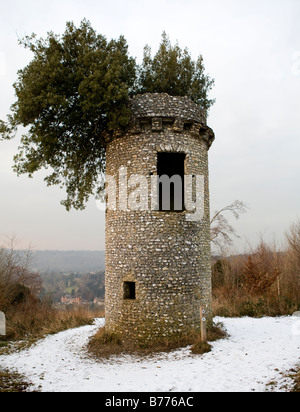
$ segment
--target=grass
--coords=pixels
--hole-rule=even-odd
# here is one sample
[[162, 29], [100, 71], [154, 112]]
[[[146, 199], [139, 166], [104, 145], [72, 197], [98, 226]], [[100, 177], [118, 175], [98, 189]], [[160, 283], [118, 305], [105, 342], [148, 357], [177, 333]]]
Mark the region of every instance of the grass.
[[[209, 342], [213, 342], [227, 337], [227, 333], [224, 329], [222, 324], [218, 323], [220, 324], [213, 324], [208, 330], [208, 340]], [[208, 343], [203, 343], [200, 336], [198, 335], [197, 334], [195, 341], [192, 346], [190, 351], [194, 354], [203, 354], [211, 351], [211, 345]]]
[[229, 289], [221, 287], [214, 289], [213, 308], [213, 315], [223, 317], [245, 317], [245, 316], [257, 318], [261, 318], [267, 316], [274, 317], [291, 315], [298, 310], [300, 302], [298, 297], [297, 301], [285, 296], [278, 297], [270, 294], [266, 294], [258, 296], [250, 296], [239, 289]]
[[[280, 389], [280, 391], [283, 391], [287, 393], [300, 393], [300, 366], [297, 367], [299, 368], [293, 368], [286, 372], [282, 372], [281, 375], [283, 376], [284, 380], [283, 384], [281, 384]], [[271, 391], [275, 391], [273, 387], [277, 388], [278, 387], [278, 383], [277, 381], [273, 381], [269, 383], [266, 386], [271, 388]], [[291, 386], [290, 380], [292, 381], [292, 385]]]
[[[89, 352], [92, 356], [98, 359], [107, 358], [111, 356], [123, 354], [129, 354], [143, 356], [151, 355], [156, 353], [169, 352], [181, 348], [191, 346], [191, 354], [203, 354], [211, 351], [211, 345], [208, 343], [202, 343], [200, 335], [194, 331], [190, 334], [174, 336], [175, 337], [145, 342], [133, 342], [129, 340], [125, 340], [119, 335], [115, 333], [108, 333], [104, 327], [99, 330], [95, 336], [91, 338], [88, 346]], [[208, 332], [208, 341], [210, 342], [225, 338], [227, 336], [221, 324], [213, 326]]]
[[53, 334], [69, 329], [91, 324], [92, 324], [94, 318], [104, 316], [104, 311], [99, 312], [91, 311], [83, 307], [76, 308], [71, 310], [58, 310], [42, 306], [22, 311], [18, 310], [7, 314], [7, 333], [5, 337], [0, 340], [0, 345], [6, 342], [35, 339], [39, 339], [46, 335]]
[[25, 378], [21, 375], [17, 373], [6, 370], [1, 370], [0, 368], [0, 393], [19, 393], [26, 392], [30, 391], [30, 386], [31, 388], [32, 384], [25, 381]]
[[297, 371], [295, 376], [294, 377], [294, 387], [292, 391], [292, 392], [296, 393], [300, 393], [300, 366], [298, 370], [299, 371]]

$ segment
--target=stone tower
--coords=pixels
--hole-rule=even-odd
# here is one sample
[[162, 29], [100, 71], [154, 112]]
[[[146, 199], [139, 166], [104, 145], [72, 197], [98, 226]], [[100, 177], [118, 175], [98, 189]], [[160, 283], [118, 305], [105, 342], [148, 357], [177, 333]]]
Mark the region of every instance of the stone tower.
[[[211, 275], [208, 158], [208, 151], [214, 139], [214, 132], [206, 125], [206, 113], [195, 103], [186, 97], [173, 97], [166, 94], [145, 94], [134, 97], [131, 102], [132, 118], [131, 126], [126, 133], [114, 136], [107, 143], [107, 175], [111, 179], [108, 185], [108, 208], [106, 212], [106, 327], [107, 331], [120, 333], [124, 339], [143, 340], [167, 337], [200, 329], [200, 306], [204, 306], [211, 314]], [[169, 177], [180, 176], [182, 181], [182, 188], [177, 190], [173, 184], [165, 185], [156, 179], [164, 175]], [[188, 210], [183, 202], [185, 192], [196, 205], [196, 200], [200, 201], [199, 209]], [[168, 191], [170, 201], [166, 208], [163, 204], [164, 191]]]

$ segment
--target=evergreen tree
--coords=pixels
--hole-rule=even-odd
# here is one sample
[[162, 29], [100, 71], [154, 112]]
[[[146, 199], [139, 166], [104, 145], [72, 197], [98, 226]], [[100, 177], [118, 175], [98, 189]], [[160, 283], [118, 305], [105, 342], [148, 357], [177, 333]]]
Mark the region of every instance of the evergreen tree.
[[67, 29], [61, 38], [49, 32], [47, 40], [39, 39], [34, 35], [21, 40], [21, 44], [32, 51], [34, 58], [28, 66], [18, 72], [18, 79], [14, 86], [17, 98], [7, 123], [1, 122], [0, 129], [3, 138], [11, 138], [19, 126], [28, 127], [26, 134], [22, 136], [20, 151], [15, 158], [15, 171], [19, 174], [27, 174], [31, 177], [33, 173], [43, 168], [52, 168], [52, 173], [45, 179], [48, 185], [65, 185], [68, 197], [63, 203], [68, 210], [72, 207], [81, 210], [91, 194], [99, 192], [99, 178], [105, 171], [105, 136], [117, 128], [126, 128], [130, 118], [130, 111], [128, 106], [129, 90], [134, 85], [136, 73], [135, 59], [129, 57], [126, 41], [123, 37], [109, 42], [101, 35], [96, 34], [89, 22], [83, 21], [78, 29], [71, 23], [67, 23]]
[[93, 29], [88, 21], [83, 20], [78, 28], [70, 21], [64, 33], [61, 37], [50, 32], [46, 39], [38, 39], [34, 34], [20, 40], [20, 44], [32, 51], [34, 57], [28, 66], [18, 72], [18, 77], [14, 86], [17, 99], [6, 122], [0, 120], [0, 139], [12, 139], [20, 126], [26, 127], [26, 133], [22, 136], [19, 152], [15, 157], [14, 169], [19, 175], [27, 173], [30, 177], [40, 169], [51, 169], [51, 173], [44, 179], [49, 186], [56, 185], [66, 188], [67, 198], [61, 203], [68, 209], [84, 209], [86, 203], [91, 195], [99, 195], [103, 187], [101, 180], [105, 172], [107, 135], [118, 129], [125, 130], [130, 120], [130, 113], [129, 99], [132, 94], [151, 92], [165, 92], [171, 95], [188, 96], [208, 110], [214, 102], [206, 97], [214, 82], [205, 74], [202, 56], [194, 63], [187, 50], [182, 51], [177, 44], [174, 48], [164, 32], [158, 54], [152, 60], [149, 46], [145, 48], [143, 64], [138, 68], [134, 58], [129, 56], [127, 43], [123, 35], [117, 40], [108, 40]]
[[213, 104], [215, 100], [208, 99], [208, 94], [215, 82], [207, 75], [205, 75], [205, 69], [202, 56], [198, 57], [197, 61], [193, 61], [188, 49], [182, 50], [177, 43], [174, 47], [165, 32], [162, 34], [162, 41], [156, 55], [152, 59], [151, 54], [151, 48], [147, 45], [144, 49], [144, 55], [143, 62], [139, 69], [138, 88], [141, 93], [151, 92], [154, 93], [167, 93], [173, 96], [188, 96], [197, 103], [204, 109], [208, 110]]

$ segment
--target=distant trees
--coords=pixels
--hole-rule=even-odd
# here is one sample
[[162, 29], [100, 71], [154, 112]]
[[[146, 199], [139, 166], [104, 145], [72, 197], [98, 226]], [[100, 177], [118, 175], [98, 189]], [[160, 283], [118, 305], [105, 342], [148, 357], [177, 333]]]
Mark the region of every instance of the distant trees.
[[43, 287], [42, 294], [43, 300], [47, 300], [56, 303], [60, 302], [61, 297], [67, 294], [76, 297], [81, 297], [85, 300], [91, 302], [96, 298], [104, 299], [105, 291], [105, 275], [103, 271], [100, 272], [83, 274], [78, 274], [70, 273], [72, 274], [58, 273], [43, 273], [41, 276], [43, 283]]
[[88, 301], [92, 301], [96, 298], [104, 298], [105, 294], [105, 276], [104, 272], [93, 274], [86, 274], [81, 277], [78, 282], [79, 286], [78, 293], [84, 299]]
[[83, 209], [90, 196], [98, 196], [104, 187], [100, 178], [105, 173], [107, 136], [117, 129], [125, 130], [130, 120], [129, 98], [134, 94], [149, 92], [164, 92], [174, 95], [187, 95], [208, 110], [214, 101], [207, 98], [214, 82], [206, 75], [202, 55], [194, 62], [187, 50], [181, 50], [178, 45], [172, 46], [164, 32], [160, 49], [152, 60], [149, 46], [145, 47], [143, 64], [139, 66], [129, 54], [127, 43], [123, 36], [116, 40], [108, 40], [93, 29], [88, 21], [83, 20], [78, 28], [72, 22], [68, 22], [64, 34], [60, 36], [50, 32], [46, 39], [38, 39], [35, 33], [20, 40], [20, 44], [33, 53], [33, 59], [25, 68], [19, 71], [14, 87], [17, 99], [6, 122], [0, 120], [0, 139], [12, 139], [21, 125], [27, 129], [22, 138], [19, 152], [15, 157], [15, 170], [18, 175], [26, 174], [30, 177], [41, 169], [51, 169], [50, 174], [44, 179], [48, 186], [57, 185], [66, 189], [68, 198], [61, 203], [68, 209]]

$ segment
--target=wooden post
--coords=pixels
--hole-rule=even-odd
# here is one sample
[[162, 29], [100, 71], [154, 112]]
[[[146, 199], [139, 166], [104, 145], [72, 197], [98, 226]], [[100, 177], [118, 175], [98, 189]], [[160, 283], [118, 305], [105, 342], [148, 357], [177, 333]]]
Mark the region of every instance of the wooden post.
[[206, 312], [205, 310], [201, 305], [200, 310], [201, 328], [201, 342], [203, 343], [207, 343], [207, 327]]

